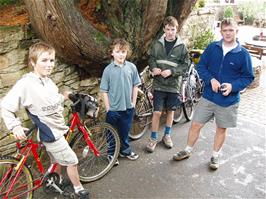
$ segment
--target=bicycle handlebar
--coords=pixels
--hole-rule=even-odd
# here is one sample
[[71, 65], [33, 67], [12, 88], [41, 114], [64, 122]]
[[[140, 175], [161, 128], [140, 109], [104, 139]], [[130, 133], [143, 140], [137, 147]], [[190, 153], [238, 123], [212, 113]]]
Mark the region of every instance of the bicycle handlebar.
[[[29, 130], [24, 132], [26, 136], [27, 137], [31, 135], [32, 135], [33, 132], [36, 128], [35, 124], [34, 126], [29, 129]], [[14, 136], [13, 133], [14, 132], [10, 132], [6, 135], [11, 136], [9, 135]]]

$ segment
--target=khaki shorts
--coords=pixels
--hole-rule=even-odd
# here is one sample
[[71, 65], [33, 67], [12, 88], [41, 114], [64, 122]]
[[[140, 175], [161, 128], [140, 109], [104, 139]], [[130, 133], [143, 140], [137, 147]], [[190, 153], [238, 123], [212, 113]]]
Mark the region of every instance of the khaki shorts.
[[56, 141], [51, 143], [43, 142], [43, 143], [46, 148], [46, 150], [50, 157], [52, 163], [57, 163], [63, 166], [67, 166], [76, 165], [78, 164], [78, 159], [75, 153], [70, 147], [68, 143], [63, 136], [60, 139]]
[[223, 128], [227, 128], [236, 127], [237, 123], [237, 116], [239, 103], [226, 107], [223, 107], [216, 104], [204, 98], [202, 98], [196, 107], [195, 113], [193, 117], [193, 121], [204, 124], [211, 120], [211, 119], [215, 118], [216, 123], [218, 127]]

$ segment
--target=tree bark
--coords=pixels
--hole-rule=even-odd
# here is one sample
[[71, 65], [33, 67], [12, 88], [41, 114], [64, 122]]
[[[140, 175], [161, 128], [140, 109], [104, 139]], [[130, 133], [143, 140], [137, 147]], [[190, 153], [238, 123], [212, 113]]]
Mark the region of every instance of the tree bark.
[[54, 46], [59, 56], [63, 58], [69, 63], [77, 65], [86, 71], [91, 75], [95, 75], [99, 76], [103, 68], [109, 61], [107, 50], [109, 44], [112, 38], [119, 37], [125, 38], [131, 45], [133, 54], [131, 60], [136, 62], [139, 60], [145, 60], [147, 56], [147, 52], [154, 38], [161, 33], [160, 28], [163, 20], [167, 14], [176, 16], [180, 24], [184, 21], [191, 11], [191, 6], [195, 5], [195, 0], [168, 0], [114, 0], [110, 1], [104, 0], [47, 0], [43, 1], [37, 0], [24, 0], [29, 14], [31, 23], [35, 31], [40, 38]]

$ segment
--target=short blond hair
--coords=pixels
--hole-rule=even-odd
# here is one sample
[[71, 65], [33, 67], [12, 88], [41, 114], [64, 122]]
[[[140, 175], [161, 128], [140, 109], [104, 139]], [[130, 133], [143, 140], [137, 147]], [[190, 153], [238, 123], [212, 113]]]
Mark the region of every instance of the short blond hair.
[[119, 45], [119, 49], [122, 50], [126, 50], [127, 52], [127, 58], [129, 58], [130, 57], [132, 52], [131, 51], [130, 45], [125, 39], [121, 38], [115, 38], [112, 42], [109, 47], [109, 50], [108, 50], [110, 57], [116, 45]]
[[34, 44], [29, 48], [28, 65], [33, 67], [31, 62], [36, 63], [38, 58], [43, 52], [54, 53], [55, 51], [54, 47], [53, 47], [50, 45], [44, 42], [39, 42]]
[[234, 27], [238, 27], [237, 22], [232, 18], [224, 18], [221, 22], [221, 28], [224, 26], [229, 26], [230, 25]]

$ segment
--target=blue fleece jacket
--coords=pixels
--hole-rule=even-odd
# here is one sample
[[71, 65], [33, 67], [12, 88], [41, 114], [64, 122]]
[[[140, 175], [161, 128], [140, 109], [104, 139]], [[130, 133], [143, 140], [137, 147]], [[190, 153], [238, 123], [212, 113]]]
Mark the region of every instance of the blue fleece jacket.
[[[253, 81], [254, 77], [252, 65], [251, 58], [247, 50], [238, 43], [237, 47], [228, 52], [224, 57], [223, 52], [222, 46], [223, 40], [219, 41], [213, 42], [206, 48], [200, 59], [197, 69], [201, 79], [203, 79], [204, 83], [205, 83], [203, 95], [204, 98], [220, 106], [227, 107], [236, 103], [240, 101], [240, 91], [249, 85]], [[225, 83], [229, 83], [232, 85], [232, 89], [231, 93], [227, 96], [223, 96], [221, 92], [216, 93], [212, 91], [211, 82], [212, 77], [220, 82], [220, 84]]]

